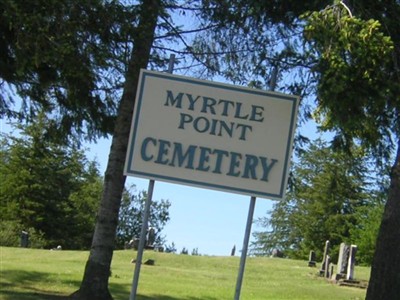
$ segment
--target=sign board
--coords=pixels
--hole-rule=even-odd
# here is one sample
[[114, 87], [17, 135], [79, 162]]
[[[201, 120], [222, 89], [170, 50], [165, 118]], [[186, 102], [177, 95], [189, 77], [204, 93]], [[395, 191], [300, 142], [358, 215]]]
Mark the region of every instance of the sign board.
[[125, 175], [146, 178], [193, 186], [213, 189], [272, 199], [283, 199], [285, 192], [297, 114], [298, 98], [294, 96], [248, 88], [206, 81], [164, 73], [142, 70], [138, 86], [125, 168]]

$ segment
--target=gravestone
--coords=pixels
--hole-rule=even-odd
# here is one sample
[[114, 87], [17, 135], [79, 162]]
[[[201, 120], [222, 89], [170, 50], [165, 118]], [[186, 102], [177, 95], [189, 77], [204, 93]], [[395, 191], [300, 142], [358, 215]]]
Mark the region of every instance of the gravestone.
[[271, 257], [283, 258], [284, 257], [284, 253], [278, 249], [273, 249], [271, 255]]
[[133, 238], [135, 239], [131, 240], [132, 244], [131, 242], [132, 247], [134, 250], [138, 250], [139, 246], [140, 239], [138, 238]]
[[323, 260], [321, 266], [320, 272], [320, 276], [325, 276], [326, 265], [326, 261], [329, 254], [330, 248], [330, 243], [328, 239], [325, 244], [324, 252], [323, 256]]
[[29, 245], [29, 233], [23, 230], [21, 233], [20, 240], [20, 246], [24, 248], [27, 248]]
[[236, 246], [234, 245], [231, 251], [231, 256], [235, 256]]
[[311, 249], [309, 256], [308, 266], [311, 267], [316, 267], [316, 256], [315, 251], [312, 251]]
[[155, 260], [151, 259], [148, 259], [142, 264], [146, 265], [150, 265], [151, 266], [155, 265]]
[[355, 245], [351, 245], [350, 248], [348, 261], [346, 279], [349, 280], [354, 280], [354, 273], [355, 261], [355, 257], [357, 250], [357, 246]]
[[155, 239], [156, 239], [155, 228], [153, 227], [149, 227], [147, 234], [146, 243], [146, 248], [149, 249], [154, 249]]
[[330, 264], [331, 264], [330, 260], [331, 260], [329, 255], [326, 255], [324, 270], [324, 274], [322, 275], [326, 278], [329, 278], [331, 274], [330, 271]]
[[341, 243], [340, 246], [339, 255], [337, 265], [337, 272], [336, 279], [342, 278], [346, 277], [347, 271], [348, 262], [349, 258], [350, 251], [350, 247], [344, 243]]
[[340, 249], [339, 256], [337, 266], [337, 272], [334, 278], [337, 281], [342, 285], [343, 284], [350, 285], [355, 283], [359, 284], [359, 281], [356, 281], [354, 277], [355, 257], [357, 250], [357, 245], [352, 245], [350, 246], [343, 243], [340, 245]]

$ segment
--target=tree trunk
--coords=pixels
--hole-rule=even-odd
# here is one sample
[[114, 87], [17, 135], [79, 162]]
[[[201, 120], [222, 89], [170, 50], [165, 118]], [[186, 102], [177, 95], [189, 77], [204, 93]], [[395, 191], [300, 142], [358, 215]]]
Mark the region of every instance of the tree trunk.
[[400, 296], [400, 208], [400, 138], [398, 142], [397, 154], [394, 165], [391, 172], [391, 182], [387, 201], [384, 212], [383, 217], [378, 236], [374, 258], [372, 267], [370, 280], [367, 292], [366, 300], [397, 300]]
[[127, 71], [123, 94], [119, 105], [118, 112], [104, 182], [104, 189], [99, 210], [89, 258], [86, 265], [83, 279], [79, 290], [70, 297], [81, 300], [108, 300], [113, 299], [108, 288], [108, 281], [110, 274], [110, 269], [115, 241], [119, 210], [126, 177], [123, 174], [124, 165], [128, 143], [133, 110], [140, 69], [147, 66], [154, 37], [154, 32], [157, 24], [157, 20], [160, 7], [160, 0], [152, 0], [150, 1], [144, 1], [141, 6], [140, 17], [140, 21], [137, 30], [137, 34], [134, 40], [134, 47]]

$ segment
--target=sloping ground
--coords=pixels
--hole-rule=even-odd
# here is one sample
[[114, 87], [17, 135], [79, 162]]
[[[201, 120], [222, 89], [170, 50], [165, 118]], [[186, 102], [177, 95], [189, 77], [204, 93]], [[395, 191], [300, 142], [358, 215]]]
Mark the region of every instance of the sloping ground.
[[[142, 265], [138, 289], [139, 299], [182, 300], [210, 300], [233, 299], [240, 257], [193, 256], [161, 253], [146, 250], [143, 261], [154, 260], [154, 265]], [[78, 289], [88, 255], [87, 251], [55, 251], [1, 247], [1, 281], [0, 299], [5, 300], [61, 300]], [[278, 300], [282, 299], [299, 300], [303, 299], [348, 300], [364, 299], [366, 291], [358, 288], [344, 287], [330, 283], [324, 279], [317, 276], [318, 268], [309, 268], [306, 261], [272, 258], [248, 257], [241, 294], [241, 299], [246, 300], [264, 299]], [[115, 300], [125, 300], [129, 298], [134, 269], [134, 265], [130, 262], [137, 255], [131, 250], [124, 251], [115, 251], [113, 261], [109, 287]], [[355, 274], [356, 280], [368, 280], [370, 269], [365, 267], [356, 267]]]

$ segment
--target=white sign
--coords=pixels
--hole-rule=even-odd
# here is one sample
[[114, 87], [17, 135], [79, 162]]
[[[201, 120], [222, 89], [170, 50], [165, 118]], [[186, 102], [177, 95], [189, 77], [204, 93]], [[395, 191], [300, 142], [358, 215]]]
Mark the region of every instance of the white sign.
[[248, 88], [206, 81], [164, 73], [141, 70], [125, 167], [125, 174], [133, 176], [231, 192], [272, 199], [283, 199], [285, 192], [297, 114], [298, 98], [294, 96]]

